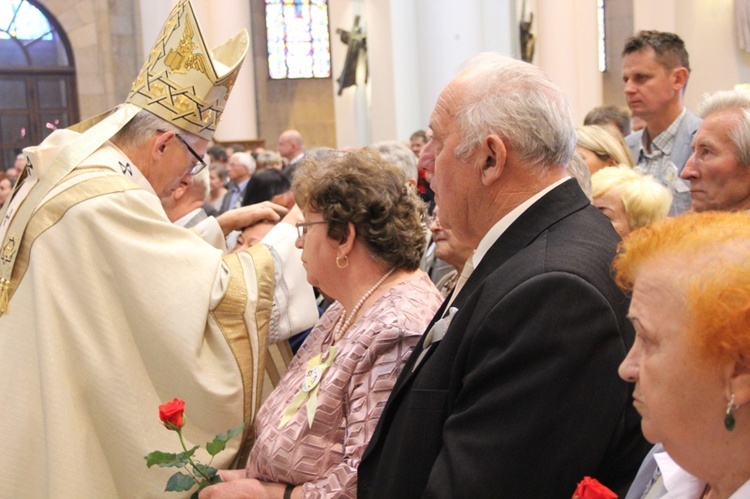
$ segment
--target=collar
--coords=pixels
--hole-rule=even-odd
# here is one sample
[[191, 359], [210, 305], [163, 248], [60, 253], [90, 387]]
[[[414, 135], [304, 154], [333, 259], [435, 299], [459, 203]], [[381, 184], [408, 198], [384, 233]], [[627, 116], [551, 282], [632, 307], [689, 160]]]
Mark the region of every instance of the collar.
[[202, 209], [202, 207], [198, 207], [191, 211], [186, 214], [177, 220], [172, 223], [178, 226], [183, 227], [195, 217]]
[[648, 134], [648, 130], [643, 131], [641, 144], [644, 151], [648, 151], [649, 140], [651, 145], [651, 155], [654, 151], [654, 147], [665, 155], [670, 155], [673, 147], [678, 130], [683, 119], [686, 113], [687, 108], [684, 106], [682, 111], [674, 121], [661, 133], [656, 137], [651, 139]]
[[663, 498], [697, 498], [701, 497], [706, 485], [703, 481], [690, 474], [679, 466], [666, 451], [654, 454], [654, 458], [662, 475], [664, 486], [668, 492]]
[[492, 246], [513, 223], [527, 210], [542, 197], [572, 177], [566, 176], [548, 186], [525, 201], [503, 217], [487, 232], [478, 245], [476, 250], [470, 258], [472, 265], [476, 269], [482, 259]]
[[239, 192], [243, 192], [246, 187], [250, 179], [250, 177], [248, 177], [248, 178], [238, 184], [236, 184], [236, 186]]

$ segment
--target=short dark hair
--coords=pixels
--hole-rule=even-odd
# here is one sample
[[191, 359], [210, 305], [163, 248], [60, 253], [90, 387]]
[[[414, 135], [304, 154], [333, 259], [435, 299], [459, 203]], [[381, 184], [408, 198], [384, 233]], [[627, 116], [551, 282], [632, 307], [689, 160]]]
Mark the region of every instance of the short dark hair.
[[670, 70], [679, 67], [685, 67], [690, 73], [689, 57], [682, 39], [674, 33], [649, 30], [647, 31], [641, 31], [634, 36], [627, 40], [623, 52], [623, 56], [646, 49], [650, 47], [654, 50], [657, 60], [661, 65]]
[[228, 161], [228, 157], [226, 151], [224, 147], [220, 145], [215, 145], [207, 149], [207, 154], [213, 158], [213, 160], [217, 161], [224, 162], [224, 163]]
[[291, 183], [288, 177], [279, 170], [271, 168], [258, 171], [251, 176], [248, 184], [241, 204], [243, 207], [248, 205], [271, 200], [274, 196], [288, 192], [291, 188]]
[[418, 130], [412, 134], [410, 138], [410, 142], [417, 138], [422, 138], [423, 142], [427, 143], [428, 139], [425, 131], [423, 130]]
[[584, 120], [584, 125], [610, 125], [614, 123], [624, 137], [630, 134], [631, 130], [630, 120], [631, 118], [630, 113], [624, 108], [612, 105], [600, 106], [593, 109], [587, 114]]

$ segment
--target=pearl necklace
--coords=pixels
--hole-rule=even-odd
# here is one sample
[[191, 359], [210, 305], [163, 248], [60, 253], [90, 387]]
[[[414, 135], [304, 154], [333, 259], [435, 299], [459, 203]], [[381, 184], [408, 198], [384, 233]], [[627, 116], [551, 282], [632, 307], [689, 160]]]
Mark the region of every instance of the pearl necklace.
[[351, 313], [345, 321], [346, 311], [341, 315], [333, 331], [333, 345], [343, 338], [351, 324], [354, 318], [367, 299], [376, 291], [391, 274], [395, 271], [395, 267], [391, 269], [376, 282], [375, 285], [368, 290], [355, 305]]

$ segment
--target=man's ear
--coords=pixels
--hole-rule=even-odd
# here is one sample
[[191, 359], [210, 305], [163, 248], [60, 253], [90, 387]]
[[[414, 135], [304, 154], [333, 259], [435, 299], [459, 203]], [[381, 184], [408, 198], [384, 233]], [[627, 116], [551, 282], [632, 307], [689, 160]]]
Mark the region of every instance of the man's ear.
[[181, 181], [179, 186], [174, 190], [173, 196], [175, 200], [176, 201], [180, 200], [187, 192], [189, 187], [186, 182], [182, 181]]
[[506, 166], [507, 156], [507, 149], [505, 144], [499, 136], [495, 135], [488, 135], [481, 147], [481, 151], [484, 162], [481, 166], [482, 180], [483, 185], [488, 186], [498, 180], [502, 175]]
[[686, 85], [688, 77], [688, 70], [683, 67], [678, 67], [673, 70], [672, 69], [673, 87], [677, 90], [682, 90]]
[[167, 143], [174, 138], [175, 132], [170, 130], [163, 133], [158, 134], [154, 140], [151, 147], [151, 155], [152, 159], [156, 161], [160, 160], [166, 148]]

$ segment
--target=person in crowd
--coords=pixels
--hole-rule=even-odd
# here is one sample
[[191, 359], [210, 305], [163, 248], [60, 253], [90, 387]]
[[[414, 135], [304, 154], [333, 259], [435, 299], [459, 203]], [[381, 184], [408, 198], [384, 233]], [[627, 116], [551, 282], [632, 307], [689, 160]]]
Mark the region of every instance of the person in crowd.
[[407, 181], [411, 183], [416, 189], [418, 178], [417, 159], [409, 148], [400, 142], [396, 141], [382, 141], [369, 146], [375, 150], [384, 158], [399, 168], [403, 173]]
[[630, 403], [630, 388], [615, 373], [634, 337], [627, 319], [627, 300], [611, 278], [610, 267], [619, 238], [609, 222], [589, 202], [574, 179], [569, 178], [565, 168], [573, 156], [576, 142], [572, 112], [564, 94], [538, 67], [494, 53], [478, 54], [441, 92], [429, 123], [434, 135], [422, 152], [431, 173], [441, 224], [476, 251], [468, 260], [454, 291], [433, 319], [433, 323], [405, 366], [359, 466], [358, 498], [391, 497], [570, 497], [583, 476], [595, 476], [618, 492], [625, 492], [649, 448], [640, 432], [638, 416]]
[[626, 139], [639, 170], [666, 185], [673, 192], [673, 201], [670, 211], [670, 217], [690, 209], [691, 201], [689, 183], [680, 178], [680, 174], [691, 153], [691, 142], [701, 120], [684, 106], [684, 94], [690, 72], [689, 58], [683, 40], [674, 33], [654, 31], [641, 31], [626, 42], [623, 52], [622, 77], [625, 84], [625, 97], [633, 116], [642, 119], [646, 126], [642, 130], [631, 133]]
[[634, 385], [634, 405], [641, 415], [642, 432], [650, 442], [658, 444], [645, 460], [626, 498], [630, 499], [670, 497], [683, 499], [722, 498], [742, 499], [750, 496], [750, 322], [750, 225], [746, 213], [706, 212], [691, 213], [661, 221], [635, 232], [625, 239], [614, 263], [618, 283], [633, 295], [629, 315], [636, 329], [636, 340], [619, 369], [620, 377]]
[[446, 262], [454, 269], [444, 274], [437, 283], [436, 286], [443, 296], [447, 298], [454, 289], [458, 279], [467, 260], [473, 252], [473, 248], [456, 237], [451, 230], [442, 226], [439, 219], [439, 207], [436, 207], [430, 220], [429, 227], [432, 234], [435, 245], [435, 255], [441, 261]]
[[595, 107], [584, 117], [584, 125], [607, 125], [615, 127], [623, 138], [627, 136], [631, 133], [631, 113], [626, 109], [618, 106], [610, 105]]
[[589, 168], [591, 174], [607, 166], [614, 166], [620, 164], [626, 165], [632, 168], [635, 166], [630, 150], [621, 135], [611, 126], [585, 125], [576, 129], [577, 146], [576, 151], [582, 156]]
[[255, 173], [251, 178], [245, 191], [241, 206], [246, 206], [267, 201], [283, 206], [288, 209], [291, 209], [295, 203], [290, 181], [280, 170], [272, 169], [268, 169]]
[[[0, 385], [0, 441], [8, 451], [0, 455], [0, 480], [3, 497], [159, 497], [174, 469], [145, 466], [144, 456], [153, 451], [175, 449], [175, 435], [159, 422], [157, 406], [176, 397], [185, 401], [188, 418], [181, 437], [189, 448], [212, 440], [215, 435], [253, 418], [260, 404], [256, 381], [263, 377], [265, 345], [309, 327], [317, 318], [312, 290], [305, 280], [291, 224], [283, 223], [261, 244], [244, 253], [226, 256], [204, 240], [262, 219], [278, 220], [280, 215], [266, 205], [244, 208], [217, 218], [209, 217], [190, 231], [175, 226], [167, 218], [159, 201], [204, 168], [203, 156], [228, 98], [227, 81], [234, 81], [250, 42], [244, 30], [210, 52], [206, 46], [189, 0], [180, 0], [171, 12], [150, 57], [133, 84], [125, 103], [98, 118], [52, 132], [40, 145], [24, 149], [29, 166], [18, 192], [6, 206], [0, 227], [0, 377], [7, 381]], [[195, 42], [193, 50], [212, 71], [182, 71], [167, 62], [189, 32]], [[237, 456], [241, 439], [234, 439], [213, 462], [224, 468]], [[177, 109], [155, 94], [168, 85], [185, 98]]]
[[285, 165], [282, 171], [292, 180], [300, 161], [305, 157], [305, 150], [303, 138], [300, 132], [291, 128], [281, 133], [278, 140], [277, 147], [277, 151], [284, 160]]
[[426, 132], [423, 130], [418, 130], [412, 134], [410, 138], [410, 146], [411, 150], [416, 158], [419, 158], [421, 151], [426, 144], [428, 140]]
[[750, 94], [740, 91], [720, 91], [705, 98], [699, 108], [699, 113], [703, 120], [693, 140], [693, 152], [681, 174], [682, 178], [689, 181], [693, 210], [698, 212], [710, 210], [731, 211], [750, 211]]
[[14, 184], [13, 180], [9, 178], [5, 172], [0, 172], [0, 207], [4, 204], [6, 200], [9, 196], [12, 190]]
[[251, 175], [255, 174], [256, 166], [255, 161], [249, 153], [243, 152], [236, 152], [231, 155], [227, 169], [230, 182], [221, 204], [220, 213], [224, 213], [241, 205], [245, 190], [249, 182]]
[[227, 191], [226, 184], [228, 180], [228, 173], [225, 167], [220, 163], [211, 163], [209, 166], [209, 196], [203, 209], [210, 215], [218, 214], [222, 204], [225, 195]]
[[[266, 201], [291, 209], [295, 204], [290, 181], [281, 171], [274, 169], [267, 169], [255, 173], [251, 178], [245, 191], [241, 206], [248, 206]], [[232, 252], [242, 251], [261, 241], [265, 236], [276, 224], [270, 221], [264, 221], [247, 227], [238, 235]]]
[[256, 160], [256, 172], [265, 169], [270, 168], [278, 170], [282, 170], [283, 166], [283, 162], [281, 156], [277, 152], [265, 150], [258, 153]]
[[207, 153], [210, 159], [210, 164], [219, 163], [225, 168], [228, 162], [228, 157], [227, 153], [226, 148], [220, 145], [213, 145], [207, 149]]
[[623, 238], [633, 231], [666, 217], [672, 200], [672, 196], [669, 190], [651, 177], [642, 174], [624, 165], [613, 167], [606, 167], [596, 172], [592, 177], [593, 205], [599, 209], [612, 223], [616, 231]]
[[176, 225], [185, 228], [192, 228], [209, 216], [204, 209], [204, 205], [209, 193], [210, 188], [209, 184], [210, 180], [208, 169], [203, 169], [192, 177], [192, 182], [183, 179], [175, 190], [168, 196], [161, 199], [162, 205], [166, 214], [168, 219]]
[[227, 482], [204, 489], [200, 498], [233, 497], [356, 497], [357, 467], [392, 387], [421, 332], [439, 306], [442, 298], [426, 274], [418, 270], [424, 238], [419, 199], [414, 190], [406, 186], [401, 172], [374, 152], [365, 149], [351, 151], [327, 162], [307, 161], [294, 178], [294, 191], [306, 221], [298, 224], [299, 242], [309, 282], [337, 301], [326, 311], [293, 360], [286, 375], [262, 407], [255, 424], [256, 440], [245, 471], [222, 473]]

